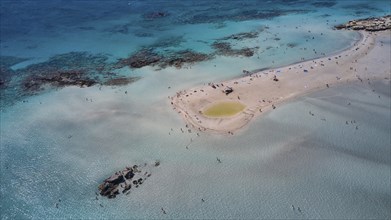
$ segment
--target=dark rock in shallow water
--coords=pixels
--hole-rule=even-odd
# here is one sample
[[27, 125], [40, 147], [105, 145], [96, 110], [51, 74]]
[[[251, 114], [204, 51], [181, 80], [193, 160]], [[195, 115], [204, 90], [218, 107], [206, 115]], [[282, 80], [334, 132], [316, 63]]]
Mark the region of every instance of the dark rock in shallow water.
[[168, 66], [173, 66], [177, 68], [181, 68], [184, 64], [191, 64], [204, 61], [211, 59], [211, 56], [206, 54], [201, 53], [190, 50], [180, 50], [182, 51], [173, 52], [168, 54], [162, 61], [159, 65], [160, 67], [164, 68]]
[[254, 50], [258, 48], [247, 48], [247, 47], [239, 49], [234, 49], [232, 48], [230, 43], [226, 42], [221, 42], [217, 41], [212, 44], [212, 49], [213, 47], [216, 51], [216, 54], [226, 56], [241, 56], [250, 57], [254, 55]]
[[132, 169], [130, 170], [126, 173], [125, 174], [125, 178], [128, 179], [132, 179], [133, 178], [135, 174], [134, 174]]
[[49, 85], [53, 87], [76, 86], [83, 87], [89, 87], [100, 82], [93, 78], [92, 75], [97, 74], [103, 74], [108, 67], [106, 67], [106, 63], [107, 57], [102, 55], [92, 55], [85, 52], [72, 52], [70, 53], [62, 54], [51, 57], [48, 61], [30, 65], [25, 68], [17, 70], [16, 73], [20, 76], [25, 76], [25, 78], [21, 81], [23, 90], [29, 92], [37, 92], [44, 88], [45, 85]]
[[250, 57], [254, 55], [254, 49], [250, 48], [243, 48], [239, 50], [238, 49], [238, 54], [239, 54], [246, 57]]
[[123, 193], [124, 193], [128, 192], [131, 188], [131, 184], [127, 184], [129, 185], [125, 185], [125, 187], [122, 192]]
[[125, 85], [133, 82], [139, 79], [138, 77], [125, 77], [120, 75], [112, 71], [118, 68], [117, 63], [108, 62], [108, 56], [101, 54], [92, 54], [85, 52], [69, 52], [71, 53], [60, 54], [50, 57], [47, 61], [29, 65], [23, 68], [13, 70], [9, 67], [28, 59], [14, 57], [2, 56], [0, 60], [0, 86], [2, 97], [1, 107], [14, 104], [25, 97], [37, 94], [46, 90], [61, 88], [68, 86], [89, 87], [97, 84], [108, 85]]
[[119, 184], [125, 182], [125, 177], [124, 179], [123, 173], [122, 173], [117, 174], [116, 172], [116, 174], [112, 176], [105, 180], [105, 181], [114, 185], [118, 185]]
[[236, 34], [221, 38], [217, 40], [212, 44], [212, 48], [216, 50], [216, 54], [226, 56], [241, 56], [250, 57], [254, 55], [254, 51], [259, 48], [257, 47], [252, 48], [244, 47], [245, 48], [236, 49], [232, 48], [230, 41], [235, 40], [243, 40], [248, 39], [257, 38], [259, 34], [259, 32], [253, 31], [251, 32], [244, 32]]
[[361, 30], [369, 31], [371, 32], [382, 31], [386, 30], [391, 29], [391, 15], [387, 15], [382, 17], [376, 18], [371, 17], [371, 18], [362, 19], [349, 21], [348, 23], [340, 25], [335, 26], [336, 29], [340, 30], [340, 29]]
[[120, 59], [118, 63], [120, 67], [127, 66], [131, 67], [132, 68], [140, 68], [146, 66], [152, 65], [160, 61], [162, 58], [161, 56], [150, 49], [143, 49], [139, 51], [130, 56], [129, 58], [125, 59]]
[[103, 85], [110, 86], [123, 86], [134, 82], [142, 78], [138, 77], [121, 77], [119, 78], [110, 79], [103, 83]]
[[250, 32], [243, 32], [235, 34], [225, 37], [224, 37], [218, 40], [239, 40], [250, 39], [257, 38], [259, 35], [259, 33], [254, 31]]
[[167, 51], [161, 55], [157, 53], [152, 49], [143, 49], [128, 57], [130, 58], [119, 60], [118, 65], [117, 63], [117, 68], [120, 68], [124, 66], [128, 66], [132, 68], [140, 68], [146, 66], [158, 66], [162, 68], [165, 68], [169, 66], [173, 66], [179, 68], [180, 68], [185, 64], [192, 64], [198, 62], [205, 61], [211, 59], [211, 56], [206, 54], [196, 52], [191, 50], [171, 51]]
[[292, 48], [296, 47], [298, 44], [296, 43], [289, 43], [288, 42], [287, 47]]
[[216, 41], [212, 44], [212, 48], [216, 50], [217, 52], [218, 50], [218, 53], [226, 54], [230, 51], [232, 50], [231, 44], [227, 42], [222, 42]]
[[121, 171], [119, 171], [103, 181], [98, 187], [99, 191], [100, 191], [100, 195], [104, 196], [110, 199], [115, 197], [120, 194], [129, 194], [132, 188], [132, 184], [136, 189], [145, 182], [151, 175], [150, 169], [156, 167], [156, 163], [161, 163], [157, 161], [156, 162], [149, 164], [146, 163], [141, 166], [135, 165], [131, 167], [127, 167]]
[[49, 84], [54, 87], [61, 87], [70, 86], [89, 87], [97, 83], [96, 81], [85, 76], [82, 76], [86, 73], [82, 70], [74, 70], [70, 71], [55, 71], [50, 74], [47, 74], [47, 76], [39, 76], [33, 77], [35, 76], [28, 77], [24, 80], [23, 85], [25, 90], [35, 92], [40, 91], [45, 84]]

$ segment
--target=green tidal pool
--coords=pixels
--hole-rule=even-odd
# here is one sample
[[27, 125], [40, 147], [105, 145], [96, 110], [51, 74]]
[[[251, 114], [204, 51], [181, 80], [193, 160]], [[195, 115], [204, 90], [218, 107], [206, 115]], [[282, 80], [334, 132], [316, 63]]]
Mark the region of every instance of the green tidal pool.
[[203, 113], [206, 116], [213, 117], [217, 117], [232, 116], [242, 111], [245, 107], [246, 106], [239, 102], [221, 102], [214, 104], [207, 108]]

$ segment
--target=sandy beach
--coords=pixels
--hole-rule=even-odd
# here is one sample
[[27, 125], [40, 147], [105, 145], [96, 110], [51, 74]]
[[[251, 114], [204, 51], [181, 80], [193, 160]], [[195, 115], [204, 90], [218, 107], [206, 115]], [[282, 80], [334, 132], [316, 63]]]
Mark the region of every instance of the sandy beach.
[[[382, 39], [390, 39], [390, 31], [372, 32], [360, 31], [361, 38], [351, 48], [329, 56], [293, 64], [288, 66], [251, 73], [244, 71], [247, 76], [221, 82], [212, 82], [206, 85], [178, 92], [169, 98], [173, 109], [181, 115], [188, 125], [199, 131], [232, 135], [236, 131], [247, 125], [252, 119], [278, 107], [284, 102], [293, 98], [321, 89], [331, 89], [337, 84], [359, 81], [366, 84], [370, 84], [372, 80], [390, 80], [390, 74], [390, 44], [383, 44]], [[220, 102], [239, 102], [245, 106], [244, 110], [232, 116], [218, 117], [205, 116], [202, 112]], [[232, 88], [232, 92], [227, 95], [225, 91]]]

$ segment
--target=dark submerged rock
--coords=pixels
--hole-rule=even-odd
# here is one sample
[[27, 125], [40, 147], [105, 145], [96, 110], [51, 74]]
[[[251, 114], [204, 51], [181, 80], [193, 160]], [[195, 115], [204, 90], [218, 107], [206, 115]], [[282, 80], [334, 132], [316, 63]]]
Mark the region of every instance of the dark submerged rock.
[[23, 82], [24, 90], [32, 92], [40, 91], [44, 85], [49, 84], [54, 87], [61, 87], [70, 86], [89, 87], [97, 83], [97, 81], [86, 76], [84, 70], [72, 70], [68, 71], [54, 71], [49, 74], [45, 74], [45, 76], [33, 76], [25, 78]]
[[120, 67], [127, 66], [131, 67], [132, 68], [139, 68], [150, 65], [154, 64], [160, 61], [162, 58], [161, 56], [150, 49], [143, 49], [139, 51], [138, 51], [126, 59], [120, 59], [118, 63]]
[[134, 82], [142, 78], [138, 77], [119, 77], [121, 78], [116, 78], [110, 79], [103, 83], [103, 85], [110, 86], [123, 86]]
[[247, 48], [247, 47], [239, 49], [234, 49], [232, 48], [230, 43], [226, 42], [222, 42], [216, 41], [212, 44], [212, 48], [216, 50], [216, 54], [226, 56], [241, 56], [250, 57], [254, 55], [254, 50], [258, 48]]
[[173, 66], [177, 68], [181, 68], [184, 64], [192, 64], [208, 60], [212, 58], [212, 56], [207, 54], [196, 52], [192, 50], [186, 49], [188, 50], [172, 51], [167, 51], [163, 54], [158, 54], [152, 49], [142, 49], [126, 59], [122, 59], [118, 62], [117, 67], [120, 68], [124, 66], [128, 66], [131, 68], [141, 68], [145, 66], [158, 66], [161, 68], [165, 68], [169, 66]]
[[[88, 87], [99, 84], [104, 85], [117, 85], [119, 86], [131, 83], [139, 79], [138, 77], [126, 77], [122, 76], [112, 71], [119, 67], [114, 62], [108, 62], [108, 55], [98, 54], [92, 54], [85, 52], [69, 52], [71, 53], [60, 54], [50, 57], [47, 61], [31, 64], [20, 69], [12, 70], [11, 66], [24, 61], [28, 59], [22, 58], [2, 56], [0, 60], [0, 87], [2, 95], [2, 100], [1, 105], [9, 105], [13, 104], [27, 96], [38, 94], [46, 90], [62, 88], [68, 86]], [[6, 89], [11, 87], [14, 89]]]
[[122, 193], [128, 195], [132, 188], [132, 184], [136, 189], [145, 182], [151, 175], [150, 170], [152, 167], [156, 167], [156, 163], [159, 161], [155, 161], [157, 162], [151, 164], [135, 165], [131, 167], [127, 167], [121, 171], [118, 171], [114, 174], [108, 178], [103, 181], [98, 187], [100, 192], [99, 194], [110, 199], [114, 198], [118, 195]]
[[125, 175], [125, 178], [128, 179], [132, 179], [133, 178], [135, 174], [134, 175], [133, 170], [129, 170]]
[[289, 43], [288, 42], [287, 47], [292, 48], [296, 47], [298, 44], [296, 43]]
[[112, 176], [105, 180], [105, 181], [114, 185], [117, 185], [121, 183], [125, 182], [125, 179], [122, 173], [118, 174], [116, 174]]
[[235, 34], [225, 37], [224, 37], [219, 40], [239, 40], [250, 39], [257, 38], [259, 35], [259, 33], [255, 31], [251, 31], [253, 32], [243, 32]]
[[199, 62], [205, 61], [211, 59], [211, 56], [203, 53], [196, 52], [192, 50], [181, 50], [167, 55], [162, 61], [159, 65], [160, 67], [164, 68], [168, 66], [173, 66], [177, 68], [181, 68], [183, 65], [188, 64], [193, 64]]

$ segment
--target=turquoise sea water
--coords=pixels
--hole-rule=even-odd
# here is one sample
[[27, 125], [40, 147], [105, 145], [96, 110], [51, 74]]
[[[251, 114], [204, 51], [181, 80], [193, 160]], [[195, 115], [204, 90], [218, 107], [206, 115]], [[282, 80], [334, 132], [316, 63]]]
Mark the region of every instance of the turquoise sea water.
[[[206, 1], [1, 1], [1, 80], [6, 83], [1, 85], [1, 202], [1, 219], [41, 218], [108, 218], [112, 219], [143, 218], [224, 218], [323, 218], [390, 218], [391, 199], [390, 112], [390, 85], [380, 82], [364, 87], [360, 84], [343, 85], [333, 90], [320, 91], [284, 105], [263, 117], [255, 119], [242, 131], [230, 137], [209, 134], [181, 133], [186, 124], [171, 107], [167, 98], [179, 90], [202, 84], [241, 76], [243, 70], [253, 70], [280, 66], [333, 53], [349, 47], [359, 37], [353, 32], [332, 30], [333, 25], [355, 18], [390, 14], [389, 1]], [[112, 77], [140, 77], [138, 81], [122, 86], [102, 86], [98, 84], [83, 88], [72, 86], [58, 88], [47, 86], [33, 94], [25, 89], [24, 84], [34, 77], [52, 69], [64, 71], [85, 70], [91, 79], [106, 79]], [[130, 165], [156, 161], [160, 160], [161, 164], [141, 187], [111, 200], [95, 196], [99, 183], [116, 171]], [[157, 66], [110, 68], [120, 59], [128, 57], [144, 48], [151, 49], [160, 54], [168, 54], [187, 49], [212, 56], [208, 61], [183, 64], [182, 68]], [[254, 56], [218, 54], [212, 46], [215, 41], [229, 42], [234, 49], [253, 48]], [[258, 35], [253, 38], [220, 40], [236, 34], [254, 32]], [[96, 71], [101, 63], [105, 63], [104, 72]], [[309, 116], [308, 111], [314, 112], [315, 117]]]

